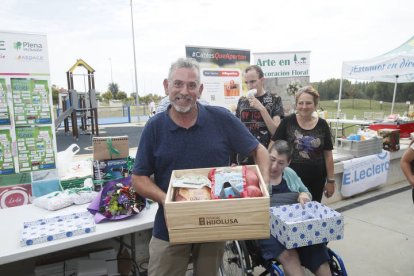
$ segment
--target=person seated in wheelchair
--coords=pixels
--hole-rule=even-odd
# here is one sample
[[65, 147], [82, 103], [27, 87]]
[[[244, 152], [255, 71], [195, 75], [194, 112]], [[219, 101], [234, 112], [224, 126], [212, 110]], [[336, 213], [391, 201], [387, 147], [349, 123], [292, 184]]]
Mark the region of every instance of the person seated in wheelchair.
[[[328, 262], [330, 258], [326, 244], [317, 244], [309, 246], [292, 249], [287, 249], [274, 237], [270, 234], [270, 239], [257, 241], [262, 257], [267, 261], [276, 260], [282, 264], [285, 275], [306, 275], [302, 266], [307, 268], [317, 276], [327, 275], [331, 275], [330, 267]], [[311, 200], [311, 195], [306, 187], [294, 171], [288, 167], [292, 156], [292, 149], [286, 141], [278, 140], [270, 147], [269, 152], [271, 161], [269, 195], [270, 193], [271, 206], [277, 206], [299, 202], [303, 205], [307, 202]]]

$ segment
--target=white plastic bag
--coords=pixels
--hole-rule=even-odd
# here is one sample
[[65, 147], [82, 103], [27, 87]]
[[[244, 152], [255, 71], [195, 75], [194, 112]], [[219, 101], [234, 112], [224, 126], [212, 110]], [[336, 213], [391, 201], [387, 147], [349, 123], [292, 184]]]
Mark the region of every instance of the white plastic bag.
[[72, 162], [73, 158], [74, 155], [79, 152], [80, 148], [77, 144], [71, 144], [65, 151], [59, 152], [57, 154], [57, 166], [59, 177], [61, 178], [65, 176], [69, 168], [69, 164]]

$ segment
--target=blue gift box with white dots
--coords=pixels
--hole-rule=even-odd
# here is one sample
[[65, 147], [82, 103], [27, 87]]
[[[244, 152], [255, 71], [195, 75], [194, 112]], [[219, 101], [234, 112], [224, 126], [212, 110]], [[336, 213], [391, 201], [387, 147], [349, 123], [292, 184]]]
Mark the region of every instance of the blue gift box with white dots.
[[322, 243], [330, 241], [343, 239], [344, 231], [344, 218], [341, 214], [326, 206], [315, 201], [307, 202], [303, 208], [300, 203], [270, 208], [270, 214], [271, 218], [270, 223], [271, 234], [288, 249]]
[[41, 243], [50, 242], [60, 239], [90, 233], [95, 231], [95, 225], [94, 218], [89, 211], [84, 212], [74, 213], [73, 214], [57, 216], [49, 218], [39, 219], [34, 221], [24, 222], [20, 243], [21, 246], [28, 246]]

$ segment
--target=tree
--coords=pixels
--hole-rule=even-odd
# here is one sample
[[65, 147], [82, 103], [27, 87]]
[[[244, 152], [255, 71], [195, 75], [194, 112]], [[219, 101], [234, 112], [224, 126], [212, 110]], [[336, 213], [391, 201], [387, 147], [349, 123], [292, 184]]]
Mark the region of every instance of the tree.
[[333, 100], [338, 99], [340, 83], [340, 79], [330, 79], [323, 82], [314, 83], [312, 84], [315, 88], [319, 92], [321, 100]]
[[347, 82], [343, 81], [343, 92], [347, 99], [352, 99], [352, 108], [355, 108], [354, 103], [355, 105], [355, 98], [357, 94], [357, 90], [355, 85], [352, 85], [348, 80]]
[[104, 102], [108, 103], [109, 101], [113, 99], [113, 94], [109, 91], [106, 92], [101, 95], [101, 96], [104, 101]]
[[112, 98], [115, 99], [116, 99], [116, 96], [119, 91], [119, 87], [117, 83], [111, 82], [110, 84], [109, 82], [108, 89], [112, 94]]
[[115, 99], [118, 100], [122, 100], [122, 101], [126, 99], [127, 99], [127, 94], [125, 92], [121, 91], [119, 91], [116, 95]]
[[59, 90], [57, 86], [56, 85], [52, 85], [51, 90], [52, 88], [52, 97], [53, 103], [54, 105], [58, 105], [59, 103], [58, 104], [59, 100]]

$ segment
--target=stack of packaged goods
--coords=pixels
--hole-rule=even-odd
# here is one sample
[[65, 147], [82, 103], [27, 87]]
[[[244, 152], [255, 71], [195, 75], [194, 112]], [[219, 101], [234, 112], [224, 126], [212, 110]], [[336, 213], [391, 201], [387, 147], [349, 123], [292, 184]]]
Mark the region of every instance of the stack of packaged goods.
[[74, 161], [74, 156], [78, 153], [80, 149], [77, 144], [73, 144], [64, 151], [58, 152], [57, 157], [57, 167], [61, 186], [63, 190], [75, 188], [83, 188], [85, 180], [92, 177], [91, 170], [92, 164], [91, 160], [82, 160]]
[[352, 134], [344, 138], [338, 138], [336, 141], [336, 152], [343, 154], [349, 154], [355, 157], [359, 157], [381, 153], [383, 148], [382, 141], [378, 135], [377, 131], [369, 130], [358, 130], [357, 134]]
[[92, 142], [93, 144], [93, 178], [96, 192], [97, 191], [101, 190], [103, 183], [112, 180], [114, 180], [126, 177], [130, 174], [134, 161], [129, 155], [128, 136], [115, 136], [113, 137], [94, 137]]

